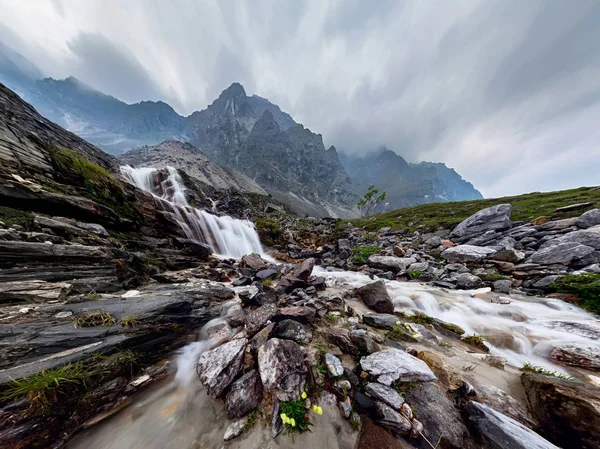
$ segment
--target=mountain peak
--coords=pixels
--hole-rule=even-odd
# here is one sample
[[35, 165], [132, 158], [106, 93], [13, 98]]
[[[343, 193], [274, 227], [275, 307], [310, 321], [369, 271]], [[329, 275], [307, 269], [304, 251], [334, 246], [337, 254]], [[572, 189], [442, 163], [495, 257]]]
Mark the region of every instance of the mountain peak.
[[236, 82], [234, 82], [220, 94], [220, 98], [223, 97], [227, 98], [238, 97], [245, 97], [246, 93], [244, 88], [240, 83]]

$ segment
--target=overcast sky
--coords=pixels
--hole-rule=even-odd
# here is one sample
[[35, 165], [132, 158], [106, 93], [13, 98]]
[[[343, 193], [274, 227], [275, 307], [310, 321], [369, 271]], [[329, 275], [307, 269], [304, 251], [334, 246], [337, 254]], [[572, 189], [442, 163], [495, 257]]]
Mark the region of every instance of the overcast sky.
[[315, 1], [79, 0], [0, 0], [0, 40], [35, 63], [45, 73], [58, 79], [73, 75], [96, 88], [128, 102], [163, 99], [184, 115], [210, 104], [232, 81], [240, 81], [249, 93], [266, 97], [315, 132], [322, 133], [326, 144], [344, 151], [367, 152], [384, 144], [413, 163], [422, 160], [444, 162], [470, 181], [487, 197], [600, 184], [600, 0], [514, 0]]

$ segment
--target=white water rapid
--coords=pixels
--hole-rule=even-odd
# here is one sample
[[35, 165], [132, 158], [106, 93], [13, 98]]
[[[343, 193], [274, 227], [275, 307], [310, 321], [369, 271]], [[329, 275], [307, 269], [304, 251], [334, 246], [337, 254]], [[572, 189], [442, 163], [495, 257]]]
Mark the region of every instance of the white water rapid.
[[164, 180], [156, 168], [134, 168], [130, 166], [121, 166], [121, 172], [129, 181], [137, 187], [152, 194], [158, 206], [173, 217], [188, 238], [209, 245], [214, 253], [223, 257], [239, 258], [245, 254], [254, 253], [264, 255], [260, 241], [252, 222], [233, 218], [228, 216], [218, 216], [190, 206], [185, 195], [185, 186], [177, 170], [172, 167], [165, 167], [168, 175]]

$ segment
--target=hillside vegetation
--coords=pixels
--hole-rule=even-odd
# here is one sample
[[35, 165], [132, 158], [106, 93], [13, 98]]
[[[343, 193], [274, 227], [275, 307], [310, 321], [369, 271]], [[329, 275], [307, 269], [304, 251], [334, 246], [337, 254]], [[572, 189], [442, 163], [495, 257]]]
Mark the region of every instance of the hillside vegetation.
[[452, 229], [463, 220], [480, 210], [497, 204], [508, 203], [513, 206], [511, 218], [514, 221], [530, 221], [542, 216], [551, 216], [555, 218], [566, 218], [578, 216], [583, 212], [595, 206], [591, 206], [569, 212], [555, 213], [556, 209], [578, 203], [594, 202], [600, 204], [600, 187], [583, 187], [575, 189], [561, 191], [541, 193], [537, 192], [522, 195], [491, 199], [442, 203], [434, 203], [405, 208], [350, 221], [354, 226], [363, 227], [370, 231], [376, 231], [383, 227], [389, 227], [393, 229], [408, 229], [412, 232], [419, 226], [429, 230], [435, 230], [439, 228]]

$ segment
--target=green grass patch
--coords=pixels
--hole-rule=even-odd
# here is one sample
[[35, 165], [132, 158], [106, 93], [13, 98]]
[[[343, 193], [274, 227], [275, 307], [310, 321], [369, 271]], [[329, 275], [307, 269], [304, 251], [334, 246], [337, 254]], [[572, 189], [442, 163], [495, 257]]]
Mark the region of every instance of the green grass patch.
[[114, 325], [119, 321], [107, 312], [103, 311], [91, 311], [93, 312], [88, 312], [80, 316], [73, 318], [74, 325], [77, 327], [87, 327], [104, 326], [108, 327]]
[[[282, 419], [284, 421], [285, 427], [289, 432], [302, 433], [308, 430], [312, 424], [308, 416], [305, 401], [301, 399], [296, 399], [298, 400], [284, 401], [280, 403]], [[284, 416], [292, 422], [285, 422]]]
[[439, 325], [444, 328], [461, 336], [465, 334], [465, 330], [460, 327], [460, 326], [450, 323], [440, 322]]
[[138, 317], [134, 316], [128, 316], [122, 319], [121, 318], [120, 323], [123, 327], [130, 328], [137, 326], [139, 323]]
[[386, 338], [393, 341], [400, 342], [410, 341], [414, 341], [414, 337], [412, 337], [412, 333], [403, 325], [398, 325], [393, 329], [386, 334]]
[[536, 366], [529, 363], [525, 363], [521, 370], [525, 372], [531, 372], [561, 379], [566, 380], [574, 380], [574, 378], [570, 376], [564, 375], [555, 371], [551, 371], [539, 366]]
[[422, 271], [408, 271], [408, 275], [409, 275], [411, 279], [416, 279], [420, 277], [423, 273]]
[[578, 300], [579, 305], [583, 308], [591, 312], [600, 313], [600, 274], [582, 273], [563, 276], [556, 280], [547, 287], [548, 290], [562, 293], [573, 294]]
[[[368, 231], [376, 231], [383, 227], [389, 227], [395, 230], [402, 230], [406, 229], [412, 232], [419, 226], [423, 226], [425, 230], [435, 231], [439, 228], [451, 229], [465, 219], [482, 209], [499, 204], [510, 203], [513, 207], [511, 218], [514, 221], [530, 221], [541, 216], [551, 216], [555, 218], [565, 218], [579, 216], [586, 209], [558, 214], [554, 214], [555, 209], [576, 203], [595, 202], [600, 202], [600, 187], [583, 187], [576, 189], [543, 193], [537, 192], [516, 196], [459, 202], [439, 203], [434, 203], [405, 208], [350, 221], [355, 227], [363, 227]], [[336, 231], [343, 231], [348, 221], [341, 221], [336, 226]], [[595, 208], [591, 206], [587, 209]]]
[[3, 395], [3, 400], [15, 400], [26, 396], [34, 406], [39, 406], [44, 408], [58, 401], [61, 396], [68, 394], [84, 383], [89, 374], [80, 362], [73, 364], [67, 364], [55, 369], [43, 370], [29, 377], [15, 380], [9, 383]]
[[465, 342], [465, 343], [482, 350], [489, 353], [489, 349], [484, 343], [483, 337], [476, 335], [468, 335], [461, 338], [461, 341]]
[[258, 218], [255, 222], [255, 226], [261, 238], [262, 242], [269, 246], [273, 246], [279, 242], [282, 235], [281, 223], [277, 220], [268, 218]]
[[435, 320], [431, 317], [425, 314], [420, 312], [416, 312], [414, 315], [406, 316], [407, 320], [413, 323], [420, 324], [433, 324]]
[[4, 223], [8, 227], [14, 225], [18, 225], [22, 226], [27, 230], [33, 222], [33, 216], [30, 212], [3, 206], [0, 206], [0, 221]]
[[376, 246], [370, 246], [359, 246], [352, 248], [353, 261], [359, 263], [366, 263], [370, 256], [379, 253], [380, 249]]

